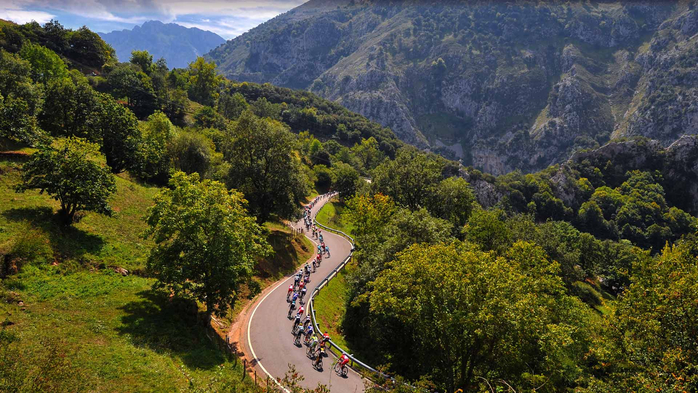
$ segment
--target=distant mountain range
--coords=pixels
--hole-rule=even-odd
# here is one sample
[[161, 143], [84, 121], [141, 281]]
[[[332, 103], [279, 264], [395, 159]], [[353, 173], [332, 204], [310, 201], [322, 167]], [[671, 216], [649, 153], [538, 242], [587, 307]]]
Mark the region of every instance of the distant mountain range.
[[141, 26], [137, 26], [130, 30], [115, 31], [108, 33], [99, 33], [102, 38], [114, 48], [118, 57], [121, 62], [129, 61], [132, 50], [146, 50], [152, 54], [154, 59], [165, 58], [170, 68], [184, 68], [191, 62], [209, 51], [226, 42], [226, 40], [214, 33], [196, 28], [188, 28], [172, 23], [165, 24], [158, 21], [148, 21]]
[[308, 90], [392, 129], [403, 141], [424, 147], [497, 175], [514, 170], [535, 171], [566, 160], [574, 150], [597, 147], [614, 138], [646, 136], [668, 146], [684, 134], [698, 134], [698, 9], [693, 2], [657, 0], [587, 1], [513, 1], [311, 0], [296, 9], [283, 14], [214, 49], [208, 55], [228, 78]]

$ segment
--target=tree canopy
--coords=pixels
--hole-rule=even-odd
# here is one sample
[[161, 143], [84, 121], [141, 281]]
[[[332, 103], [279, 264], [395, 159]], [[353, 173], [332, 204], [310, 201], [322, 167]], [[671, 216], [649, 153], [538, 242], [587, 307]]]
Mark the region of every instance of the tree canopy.
[[149, 227], [145, 235], [154, 239], [155, 245], [148, 259], [148, 267], [158, 279], [158, 286], [173, 292], [177, 296], [190, 297], [205, 304], [208, 319], [215, 313], [223, 316], [234, 306], [238, 296], [238, 286], [249, 278], [257, 258], [269, 255], [271, 251], [263, 235], [262, 229], [247, 212], [243, 195], [236, 191], [228, 191], [223, 183], [210, 180], [201, 181], [198, 174], [187, 175], [178, 171], [171, 179], [170, 188], [163, 189], [155, 198], [155, 205], [148, 210], [146, 221]]

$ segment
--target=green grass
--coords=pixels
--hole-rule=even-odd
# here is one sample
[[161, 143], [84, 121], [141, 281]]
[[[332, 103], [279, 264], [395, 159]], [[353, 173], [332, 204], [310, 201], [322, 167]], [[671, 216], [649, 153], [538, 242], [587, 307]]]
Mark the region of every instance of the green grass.
[[326, 203], [318, 213], [316, 218], [318, 222], [324, 225], [341, 231], [350, 235], [352, 234], [354, 228], [343, 213], [346, 208], [346, 206], [335, 198], [330, 202]]
[[314, 303], [314, 308], [316, 312], [316, 319], [320, 323], [322, 331], [328, 331], [334, 343], [351, 353], [351, 346], [347, 342], [342, 331], [342, 324], [346, 310], [346, 305], [349, 295], [349, 287], [347, 281], [347, 275], [356, 268], [350, 262], [347, 267], [338, 273], [320, 292], [315, 298]]
[[[123, 277], [108, 270], [97, 272], [82, 271], [66, 272], [59, 266], [37, 266], [29, 265], [18, 275], [5, 281], [4, 286], [8, 291], [17, 291], [26, 307], [1, 302], [0, 309], [7, 324], [12, 324], [6, 329], [17, 337], [8, 349], [18, 360], [19, 372], [24, 375], [41, 374], [42, 363], [57, 355], [64, 359], [63, 374], [51, 383], [63, 385], [59, 390], [81, 390], [119, 392], [172, 391], [206, 387], [211, 382], [214, 390], [229, 384], [238, 386], [241, 391], [252, 391], [250, 383], [242, 383], [242, 367], [238, 362], [228, 359], [207, 337], [194, 312], [183, 303], [171, 299], [162, 293], [151, 290], [152, 279], [133, 276]], [[55, 350], [55, 354], [43, 353], [47, 348]]]
[[[210, 333], [199, 321], [201, 317], [198, 305], [168, 296], [151, 288], [155, 280], [147, 276], [144, 266], [152, 242], [140, 237], [146, 226], [143, 217], [159, 189], [138, 184], [124, 175], [116, 177], [117, 191], [110, 203], [116, 214], [111, 218], [87, 212], [74, 227], [65, 228], [54, 218], [59, 205], [48, 196], [34, 191], [17, 194], [14, 190], [20, 179], [21, 164], [26, 158], [0, 158], [0, 265], [7, 255], [28, 255], [20, 272], [0, 281], [0, 392], [19, 386], [25, 391], [93, 391], [97, 392], [224, 391], [250, 392], [254, 390], [249, 378], [242, 382], [243, 369], [236, 358], [230, 359], [206, 336]], [[279, 223], [265, 224], [269, 232], [268, 239], [275, 251], [275, 257], [258, 262], [255, 279], [262, 288], [295, 268], [313, 254], [312, 243]], [[114, 272], [116, 266], [130, 270], [132, 274], [124, 277]], [[245, 294], [241, 294], [236, 311], [246, 303]]]

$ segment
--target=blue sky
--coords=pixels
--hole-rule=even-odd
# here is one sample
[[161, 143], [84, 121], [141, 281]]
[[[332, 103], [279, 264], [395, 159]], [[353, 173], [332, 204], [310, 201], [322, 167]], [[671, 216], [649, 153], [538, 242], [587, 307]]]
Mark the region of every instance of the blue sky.
[[175, 23], [188, 27], [196, 27], [216, 33], [227, 39], [233, 38], [266, 21], [303, 3], [308, 0], [225, 0], [199, 1], [171, 0], [0, 0], [0, 19], [8, 19], [18, 23], [24, 23], [34, 20], [42, 24], [53, 18], [68, 28], [78, 28], [84, 25], [97, 32], [109, 32], [114, 30], [129, 29], [148, 20], [159, 20], [166, 23]]

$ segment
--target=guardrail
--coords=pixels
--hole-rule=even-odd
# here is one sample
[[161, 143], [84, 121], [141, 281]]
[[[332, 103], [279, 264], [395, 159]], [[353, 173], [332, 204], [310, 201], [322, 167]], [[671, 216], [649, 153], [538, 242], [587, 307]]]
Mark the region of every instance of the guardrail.
[[[320, 326], [317, 322], [313, 304], [314, 298], [324, 286], [344, 268], [352, 258], [355, 247], [354, 239], [346, 233], [319, 223], [315, 217], [313, 217], [313, 222], [318, 226], [328, 231], [339, 234], [349, 240], [352, 246], [350, 253], [344, 260], [343, 262], [330, 272], [312, 292], [308, 302], [308, 311], [311, 316], [311, 318], [314, 330], [322, 335], [322, 331], [320, 330]], [[357, 364], [363, 368], [381, 376], [385, 378], [391, 378], [386, 374], [381, 372], [357, 359], [352, 355], [348, 353], [342, 348], [336, 344], [330, 339], [329, 342], [331, 347], [333, 347], [342, 354], [347, 356], [353, 363]]]

